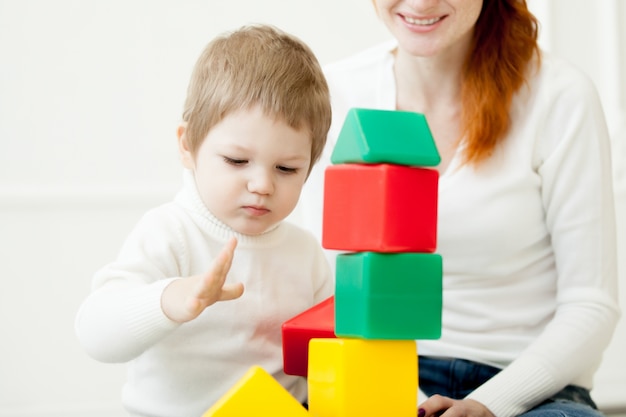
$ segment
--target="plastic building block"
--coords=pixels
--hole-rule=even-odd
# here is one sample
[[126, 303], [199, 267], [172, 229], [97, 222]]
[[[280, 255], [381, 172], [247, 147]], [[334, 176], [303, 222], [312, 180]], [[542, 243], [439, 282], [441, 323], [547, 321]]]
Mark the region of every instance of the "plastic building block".
[[290, 375], [307, 376], [309, 341], [313, 338], [335, 338], [334, 327], [334, 295], [283, 323], [282, 328], [283, 362], [284, 372]]
[[368, 165], [364, 164], [343, 164], [326, 167], [325, 174], [322, 244], [325, 248], [350, 251], [401, 252], [434, 252], [436, 248], [437, 234], [438, 172], [431, 169], [385, 164]]
[[417, 349], [415, 341], [400, 341], [349, 339], [337, 338], [335, 339], [312, 339], [310, 345], [310, 358], [308, 374], [309, 410], [310, 414], [317, 417], [379, 417], [383, 416], [406, 417], [415, 417], [417, 408], [417, 394], [418, 376]]
[[202, 417], [239, 417], [244, 416], [273, 417], [308, 417], [308, 412], [287, 390], [268, 373], [259, 366], [253, 366], [248, 371], [227, 393], [202, 415]]
[[392, 340], [411, 339], [436, 339], [441, 336], [442, 314], [442, 258], [439, 254], [419, 253], [385, 253], [363, 252], [362, 253], [342, 254], [337, 257], [336, 264], [335, 319], [335, 332], [337, 336], [360, 337], [367, 339], [388, 339]]
[[331, 155], [332, 164], [357, 163], [385, 163], [415, 166], [437, 166], [440, 162], [440, 157], [424, 114], [411, 112], [353, 108], [348, 112], [335, 146]]

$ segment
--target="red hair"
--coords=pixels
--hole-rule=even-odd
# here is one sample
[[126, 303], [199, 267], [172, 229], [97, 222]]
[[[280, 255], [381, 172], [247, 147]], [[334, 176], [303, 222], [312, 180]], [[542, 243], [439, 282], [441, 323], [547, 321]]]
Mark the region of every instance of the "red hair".
[[528, 9], [525, 0], [484, 0], [483, 7], [475, 28], [473, 43], [465, 63], [462, 93], [462, 132], [466, 140], [465, 161], [474, 165], [483, 161], [491, 155], [499, 142], [504, 139], [510, 126], [510, 118], [509, 113], [513, 96], [526, 81], [530, 62], [535, 56], [540, 59], [538, 43], [538, 22]]

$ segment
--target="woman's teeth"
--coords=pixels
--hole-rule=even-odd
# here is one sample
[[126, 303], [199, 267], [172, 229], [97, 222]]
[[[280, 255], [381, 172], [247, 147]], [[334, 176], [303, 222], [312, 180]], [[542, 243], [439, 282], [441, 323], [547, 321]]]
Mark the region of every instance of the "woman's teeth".
[[424, 26], [431, 25], [441, 20], [441, 17], [439, 17], [428, 19], [414, 19], [407, 16], [404, 16], [404, 20], [411, 24], [419, 25]]

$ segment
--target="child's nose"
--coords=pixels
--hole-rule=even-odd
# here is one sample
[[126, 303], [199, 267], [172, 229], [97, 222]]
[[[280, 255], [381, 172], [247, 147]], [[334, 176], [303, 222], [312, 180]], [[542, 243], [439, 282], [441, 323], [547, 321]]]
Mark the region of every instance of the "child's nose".
[[272, 194], [274, 190], [274, 186], [272, 173], [265, 170], [256, 170], [248, 181], [248, 191], [254, 193], [267, 195]]

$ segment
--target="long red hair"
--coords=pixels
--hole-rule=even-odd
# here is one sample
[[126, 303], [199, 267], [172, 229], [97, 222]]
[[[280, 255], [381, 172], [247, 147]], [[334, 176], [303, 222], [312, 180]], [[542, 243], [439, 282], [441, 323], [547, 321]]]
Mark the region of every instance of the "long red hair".
[[538, 43], [538, 21], [528, 9], [525, 0], [484, 0], [482, 11], [476, 25], [473, 43], [465, 63], [462, 93], [462, 128], [466, 146], [464, 158], [467, 163], [476, 164], [483, 161], [491, 155], [499, 142], [503, 140], [510, 126], [510, 118], [509, 113], [513, 96], [525, 83], [531, 61], [536, 57], [538, 64], [540, 57]]

